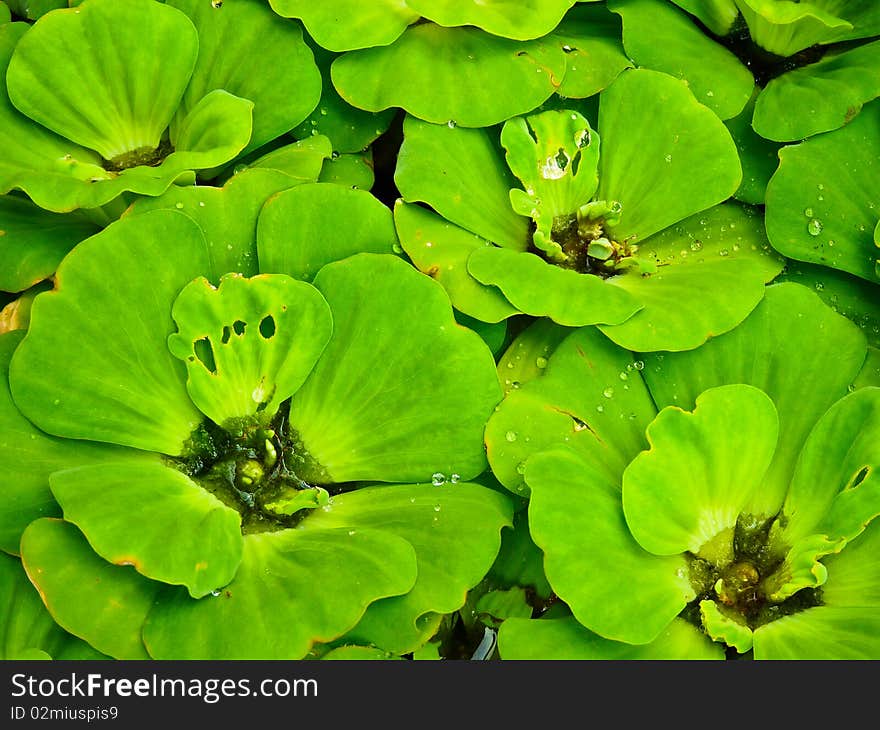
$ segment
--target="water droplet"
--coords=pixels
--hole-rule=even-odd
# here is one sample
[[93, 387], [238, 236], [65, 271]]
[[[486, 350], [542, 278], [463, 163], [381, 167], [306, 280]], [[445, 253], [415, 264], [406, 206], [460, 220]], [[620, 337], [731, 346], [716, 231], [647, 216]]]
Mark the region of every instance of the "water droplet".
[[455, 484], [459, 483], [461, 479], [460, 475], [456, 473], [452, 473], [450, 478], [450, 482], [451, 484]]
[[604, 406], [600, 405], [596, 407], [596, 411], [599, 413], [603, 413], [604, 411]]
[[349, 536], [352, 536], [356, 534], [356, 530], [349, 530], [348, 533]]
[[828, 246], [830, 247], [834, 247], [835, 243], [836, 242], [832, 239], [831, 238], [828, 242]]
[[211, 591], [211, 595], [214, 597], [218, 597], [221, 593], [220, 589], [215, 589]]
[[457, 124], [454, 120], [450, 119], [449, 121], [448, 119], [447, 126], [450, 128], [454, 128], [458, 125]]
[[814, 218], [809, 221], [807, 228], [808, 233], [812, 236], [817, 236], [821, 233], [823, 229], [823, 224], [818, 218]]
[[184, 208], [184, 204], [181, 202], [177, 202], [174, 206], [178, 209], [182, 209]]
[[508, 442], [512, 442], [516, 441], [517, 437], [517, 433], [513, 431], [510, 431], [506, 432], [505, 437]]
[[536, 367], [540, 369], [543, 369], [547, 367], [548, 361], [546, 358], [542, 357], [538, 357], [536, 360]]
[[627, 380], [628, 378], [628, 374], [624, 371], [623, 371], [619, 373], [619, 378], [622, 380]]
[[691, 251], [695, 252], [701, 250], [703, 246], [702, 242], [698, 240], [695, 240], [691, 242], [690, 247]]
[[813, 209], [811, 207], [807, 207], [804, 211], [804, 215], [809, 218], [813, 217], [814, 213]]
[[603, 396], [606, 398], [612, 398], [614, 393], [614, 392], [613, 388], [609, 386], [610, 387], [606, 387], [603, 391]]
[[815, 289], [818, 291], [823, 291], [825, 287], [824, 283], [817, 281], [815, 284]]
[[633, 366], [634, 366], [636, 370], [643, 370], [645, 366], [644, 362], [640, 360], [636, 360], [638, 361], [634, 361]]
[[665, 161], [668, 163], [671, 163], [672, 159], [672, 155], [671, 154], [667, 154], [665, 157]]
[[431, 482], [433, 486], [442, 486], [446, 481], [446, 477], [443, 473], [437, 472], [432, 475]]
[[723, 257], [725, 257], [729, 255], [729, 250], [725, 249], [723, 249], [719, 251], [719, 255]]
[[523, 475], [525, 471], [526, 467], [526, 463], [523, 461], [524, 462], [519, 462], [516, 467], [516, 471], [518, 474]]
[[327, 109], [322, 107], [319, 111], [322, 116], [326, 116], [328, 114], [328, 110]]
[[435, 504], [433, 509], [434, 509], [435, 512], [437, 512], [441, 511], [441, 505], [439, 504]]
[[402, 253], [402, 248], [399, 243], [394, 243], [392, 246], [392, 250], [395, 254], [399, 254]]

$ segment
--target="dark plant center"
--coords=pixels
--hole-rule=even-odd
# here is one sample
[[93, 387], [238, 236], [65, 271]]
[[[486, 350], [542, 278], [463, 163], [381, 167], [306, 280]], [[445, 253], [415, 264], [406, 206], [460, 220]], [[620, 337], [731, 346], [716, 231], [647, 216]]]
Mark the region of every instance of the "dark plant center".
[[723, 37], [716, 36], [703, 26], [704, 32], [713, 37], [730, 50], [752, 73], [758, 86], [763, 87], [771, 80], [787, 72], [820, 61], [829, 47], [822, 45], [815, 45], [790, 56], [780, 56], [770, 52], [757, 45], [752, 38], [744, 18], [740, 15], [730, 33]]
[[681, 616], [698, 627], [702, 626], [699, 603], [705, 600], [715, 601], [724, 614], [735, 616], [752, 630], [775, 620], [821, 604], [821, 590], [804, 588], [782, 602], [770, 601], [764, 590], [764, 580], [778, 571], [785, 557], [772, 551], [768, 544], [768, 535], [774, 519], [760, 520], [741, 515], [735, 527], [733, 541], [733, 561], [720, 566], [690, 553], [690, 580], [698, 595], [682, 612]]
[[617, 202], [594, 201], [583, 206], [575, 213], [557, 216], [552, 223], [551, 240], [561, 247], [564, 259], [553, 259], [534, 245], [530, 246], [530, 252], [540, 255], [550, 262], [563, 268], [607, 278], [620, 273], [622, 268], [633, 261], [632, 257], [638, 247], [625, 240], [621, 242], [615, 240], [610, 230], [619, 219], [621, 207]]
[[[224, 503], [241, 514], [243, 534], [281, 530], [294, 526], [311, 510], [329, 504], [330, 491], [321, 485], [330, 481], [323, 469], [307, 452], [297, 432], [288, 425], [289, 401], [286, 401], [268, 425], [256, 418], [234, 419], [219, 426], [206, 419], [193, 433], [182, 458], [172, 459], [174, 466]], [[333, 486], [334, 493], [343, 490], [338, 484]]]
[[117, 156], [110, 160], [104, 160], [103, 165], [104, 169], [111, 172], [118, 172], [135, 167], [142, 166], [154, 167], [159, 165], [174, 151], [169, 139], [163, 139], [157, 148], [142, 147], [129, 151]]

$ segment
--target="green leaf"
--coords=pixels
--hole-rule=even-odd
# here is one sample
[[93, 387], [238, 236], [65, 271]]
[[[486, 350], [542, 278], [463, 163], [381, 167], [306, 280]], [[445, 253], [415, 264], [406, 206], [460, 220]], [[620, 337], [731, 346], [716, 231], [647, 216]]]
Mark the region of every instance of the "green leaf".
[[427, 208], [398, 199], [394, 207], [394, 221], [401, 246], [417, 268], [440, 283], [446, 291], [453, 305], [458, 311], [485, 322], [499, 322], [517, 313], [515, 309], [497, 288], [482, 285], [468, 273], [467, 264], [468, 258], [473, 251], [481, 247], [490, 245], [486, 240], [445, 220]]
[[353, 627], [371, 601], [407, 592], [416, 580], [416, 560], [412, 546], [397, 536], [375, 530], [349, 530], [343, 528], [313, 531], [287, 530], [245, 536], [243, 558], [234, 580], [216, 594], [194, 601], [183, 589], [169, 589], [161, 593], [143, 628], [144, 641], [153, 659], [302, 659], [314, 643], [334, 640]]
[[701, 548], [717, 537], [727, 533], [731, 560], [733, 556], [733, 530], [741, 514], [750, 514], [754, 495], [761, 490], [763, 477], [774, 454], [778, 433], [776, 410], [770, 398], [758, 389], [748, 385], [727, 385], [705, 391], [698, 397], [693, 412], [669, 406], [664, 408], [647, 428], [650, 449], [636, 456], [623, 473], [623, 506], [630, 532], [644, 549], [657, 555], [675, 555], [688, 552], [702, 557]]
[[739, 382], [757, 387], [769, 396], [776, 407], [779, 419], [779, 440], [776, 453], [764, 479], [761, 499], [752, 503], [755, 514], [775, 514], [781, 506], [790, 483], [796, 461], [809, 432], [824, 412], [847, 391], [865, 359], [865, 339], [856, 326], [824, 304], [815, 293], [797, 284], [784, 283], [769, 286], [762, 301], [742, 324], [726, 334], [713, 338], [701, 347], [687, 352], [645, 354], [643, 372], [655, 402], [659, 408], [672, 405], [691, 410], [700, 393], [710, 388]]
[[7, 660], [84, 658], [95, 659], [104, 657], [79, 639], [66, 632], [57, 625], [46, 610], [38, 593], [30, 582], [19, 560], [5, 555], [0, 555], [0, 585], [5, 600], [0, 605], [0, 625], [4, 626], [3, 639], [0, 643], [0, 659]]
[[747, 653], [752, 647], [753, 641], [753, 632], [748, 626], [722, 612], [718, 604], [713, 600], [703, 600], [699, 602], [701, 624], [711, 640], [736, 649], [739, 654]]
[[208, 268], [202, 272], [215, 284], [225, 273], [239, 273], [245, 276], [255, 276], [259, 270], [256, 241], [258, 216], [265, 202], [277, 193], [301, 182], [278, 170], [253, 167], [229, 178], [221, 188], [203, 185], [191, 186], [173, 186], [163, 195], [156, 197], [141, 197], [125, 212], [124, 218], [159, 209], [173, 209], [183, 212], [197, 223], [205, 237], [209, 260]]
[[334, 326], [328, 305], [314, 287], [281, 274], [264, 274], [251, 278], [228, 273], [216, 288], [201, 276], [183, 289], [174, 301], [172, 316], [179, 330], [168, 337], [169, 352], [185, 363], [188, 375], [186, 387], [192, 402], [214, 422], [222, 426], [231, 420], [255, 417], [269, 421], [283, 402], [296, 392], [309, 375], [327, 344]]
[[841, 129], [809, 139], [799, 144], [784, 147], [779, 151], [780, 165], [768, 184], [766, 199], [766, 226], [769, 239], [774, 248], [787, 257], [845, 271], [873, 282], [880, 281], [877, 271], [880, 252], [873, 237], [878, 222], [877, 197], [870, 183], [876, 177], [880, 150], [880, 101], [867, 105], [853, 121]]
[[488, 130], [460, 128], [429, 124], [408, 115], [403, 122], [404, 141], [401, 147], [394, 175], [394, 182], [407, 203], [426, 203], [448, 221], [500, 246], [516, 250], [526, 250], [529, 240], [529, 219], [514, 212], [510, 205], [509, 190], [517, 184], [503, 160], [497, 146]]
[[752, 97], [741, 113], [725, 122], [738, 149], [743, 170], [743, 180], [733, 197], [746, 204], [759, 205], [764, 203], [767, 185], [779, 163], [778, 154], [781, 144], [767, 139], [757, 134], [752, 125], [756, 100], [764, 91], [756, 87]]
[[217, 4], [192, 0], [172, 0], [169, 4], [187, 14], [198, 30], [198, 59], [175, 120], [179, 123], [203, 96], [215, 89], [223, 89], [233, 95], [253, 101], [253, 132], [242, 154], [255, 149], [293, 129], [314, 109], [320, 96], [321, 80], [311, 52], [303, 40], [301, 27], [280, 18], [262, 2], [230, 2]]
[[329, 183], [317, 183], [296, 187], [274, 196], [265, 205], [260, 214], [257, 231], [257, 245], [261, 272], [266, 273], [279, 273], [304, 281], [311, 281], [323, 265], [361, 252], [392, 253], [397, 242], [397, 236], [391, 211], [375, 197], [363, 190], [356, 190]]
[[514, 212], [534, 220], [537, 230], [532, 234], [534, 246], [547, 252], [550, 258], [557, 259], [565, 256], [560, 245], [550, 240], [557, 218], [569, 216], [592, 199], [598, 185], [597, 170], [600, 146], [600, 140], [585, 118], [578, 113], [566, 110], [551, 110], [534, 115], [512, 119], [505, 122], [501, 134], [501, 144], [505, 148], [507, 164], [524, 186], [510, 189], [510, 202]]
[[342, 98], [357, 108], [375, 112], [398, 106], [416, 117], [434, 123], [452, 123], [467, 127], [486, 127], [533, 110], [552, 95], [562, 82], [566, 67], [565, 53], [554, 42], [544, 39], [520, 42], [494, 36], [472, 27], [447, 28], [429, 23], [412, 26], [392, 44], [346, 53], [333, 62], [331, 72], [333, 83]]
[[325, 160], [318, 182], [325, 182], [350, 188], [368, 191], [374, 187], [375, 177], [372, 149], [368, 148], [364, 153], [340, 154]]
[[562, 447], [580, 454], [586, 461], [603, 467], [609, 481], [619, 485], [625, 466], [646, 446], [645, 428], [656, 415], [656, 408], [641, 376], [645, 363], [612, 343], [594, 328], [579, 328], [558, 345], [549, 359], [543, 376], [530, 380], [511, 390], [487, 424], [485, 439], [492, 472], [505, 487], [517, 493], [528, 493], [522, 480], [528, 458], [543, 451]]
[[278, 147], [262, 154], [257, 152], [247, 156], [244, 161], [236, 163], [231, 170], [227, 168], [221, 176], [227, 183], [231, 176], [240, 174], [250, 168], [263, 168], [281, 172], [291, 178], [290, 187], [297, 184], [317, 181], [325, 163], [332, 156], [332, 146], [329, 138], [321, 135], [315, 135], [305, 139]]
[[560, 326], [548, 318], [543, 318], [531, 322], [518, 334], [498, 360], [498, 372], [506, 395], [513, 390], [518, 389], [522, 384], [545, 374], [548, 363], [548, 359], [562, 341], [571, 333], [571, 329]]
[[838, 39], [852, 29], [852, 25], [844, 19], [836, 16], [839, 3], [831, 3], [827, 12], [822, 6], [822, 0], [802, 3], [772, 0], [734, 0], [748, 26], [751, 39], [764, 49], [778, 56], [790, 56], [815, 44], [831, 42]]
[[633, 644], [646, 644], [655, 640], [695, 596], [688, 577], [687, 560], [681, 555], [662, 557], [646, 552], [631, 535], [624, 517], [619, 483], [612, 482], [599, 468], [571, 452], [559, 450], [542, 452], [528, 459], [524, 476], [531, 490], [529, 509], [530, 528], [536, 544], [544, 551], [546, 575], [556, 594], [564, 600], [580, 623], [606, 638]]
[[75, 214], [61, 215], [45, 211], [24, 198], [10, 195], [0, 196], [0, 257], [5, 262], [0, 272], [0, 291], [20, 292], [52, 275], [63, 258], [77, 243], [99, 231], [100, 227], [85, 217]]
[[840, 271], [831, 268], [789, 260], [786, 264], [785, 271], [776, 281], [791, 281], [813, 289], [826, 304], [858, 325], [865, 336], [870, 346], [876, 347], [880, 346], [880, 297], [878, 297], [878, 285]]
[[14, 11], [17, 16], [30, 20], [35, 20], [51, 10], [69, 6], [67, 0], [7, 0], [5, 4]]
[[337, 52], [374, 46], [383, 46], [392, 42], [402, 34], [408, 25], [418, 20], [419, 14], [413, 11], [405, 0], [379, 0], [366, 5], [360, 0], [330, 0], [326, 2], [315, 3], [310, 0], [269, 0], [272, 9], [283, 17], [300, 19], [310, 35], [325, 49]]
[[[233, 95], [218, 88], [201, 98], [172, 130], [171, 141], [176, 150], [163, 161], [163, 166], [173, 169], [175, 164], [180, 170], [214, 168], [227, 162], [240, 153], [251, 137], [253, 102]], [[141, 166], [132, 169], [129, 174], [149, 177], [149, 168]]]
[[483, 0], [479, 3], [472, 0], [407, 0], [406, 4], [422, 16], [442, 26], [475, 26], [497, 36], [519, 40], [527, 40], [546, 35], [554, 29], [571, 6], [575, 5], [575, 0]]
[[635, 646], [606, 639], [586, 629], [572, 618], [547, 620], [510, 619], [501, 626], [498, 637], [501, 660], [724, 660], [723, 648], [707, 639], [698, 629], [680, 619], [674, 619], [655, 640], [647, 644]]
[[600, 97], [599, 130], [603, 134], [602, 154], [600, 158], [598, 199], [620, 201], [623, 207], [620, 223], [612, 229], [618, 241], [634, 236], [638, 244], [655, 233], [729, 198], [739, 187], [742, 175], [737, 150], [727, 129], [715, 114], [700, 103], [683, 83], [663, 73], [642, 69], [625, 71]]
[[22, 560], [28, 575], [39, 591], [50, 614], [61, 627], [91, 644], [95, 649], [116, 659], [148, 659], [141, 638], [141, 627], [153, 604], [161, 584], [147, 580], [129, 566], [117, 566], [103, 560], [94, 553], [85, 539], [75, 526], [58, 519], [39, 519], [29, 525], [22, 538]]
[[835, 130], [849, 123], [860, 111], [863, 105], [880, 96], [880, 40], [851, 49], [828, 53], [818, 62], [786, 72], [770, 81], [757, 97], [753, 121], [754, 130], [762, 137], [779, 142], [795, 142], [819, 133]]
[[[313, 458], [327, 470], [320, 483], [360, 480], [399, 481], [427, 481], [435, 471], [469, 480], [483, 471], [486, 465], [482, 436], [487, 418], [502, 396], [491, 352], [477, 334], [456, 324], [449, 301], [443, 289], [396, 256], [364, 253], [324, 266], [313, 282], [331, 306], [335, 327], [327, 348], [308, 380], [292, 399], [290, 423]], [[376, 281], [384, 282], [382, 296], [376, 296]]]
[[[79, 245], [58, 268], [55, 291], [43, 293], [34, 303], [29, 333], [18, 349], [9, 370], [12, 394], [25, 415], [47, 432], [69, 438], [103, 441], [176, 455], [202, 418], [186, 395], [184, 367], [165, 347], [166, 337], [175, 330], [170, 307], [180, 289], [208, 267], [205, 239], [193, 221], [177, 211], [156, 211], [118, 221]], [[120, 341], [107, 336], [112, 332]]]
[[60, 516], [61, 512], [49, 489], [49, 475], [59, 469], [123, 458], [130, 450], [85, 442], [54, 438], [39, 430], [21, 414], [13, 402], [8, 383], [8, 366], [14, 350], [23, 337], [22, 333], [0, 334], [0, 448], [0, 485], [4, 498], [0, 506], [0, 549], [18, 555], [21, 534], [28, 524], [37, 518]]
[[880, 512], [880, 489], [877, 484], [880, 459], [876, 446], [880, 437], [880, 388], [862, 388], [846, 396], [833, 405], [821, 418], [810, 433], [801, 452], [783, 508], [785, 525], [780, 537], [791, 544], [815, 532], [833, 539], [853, 540]]
[[880, 537], [880, 522], [874, 521], [855, 539], [847, 544], [841, 552], [828, 556], [825, 561], [828, 571], [828, 577], [822, 589], [822, 595], [825, 605], [833, 607], [877, 607], [880, 603], [880, 553], [877, 548]]
[[558, 97], [581, 99], [591, 97], [610, 85], [621, 72], [634, 66], [622, 48], [620, 19], [608, 11], [604, 4], [585, 5], [581, 3], [574, 6], [551, 33], [551, 38], [560, 44], [566, 55], [566, 70], [562, 83], [557, 91]]
[[358, 625], [347, 634], [347, 639], [359, 643], [370, 643], [397, 654], [410, 652], [422, 641], [418, 627], [419, 619], [432, 612], [443, 614], [453, 613], [464, 605], [467, 592], [485, 576], [499, 552], [502, 528], [512, 522], [512, 504], [505, 495], [475, 484], [453, 481], [448, 479], [442, 486], [424, 485], [392, 485], [364, 488], [334, 496], [329, 510], [317, 510], [309, 514], [300, 525], [306, 531], [338, 528], [348, 530], [376, 530], [403, 538], [414, 548], [418, 566], [418, 577], [412, 589], [404, 595], [379, 601], [371, 605]]
[[132, 565], [138, 573], [157, 581], [186, 586], [193, 597], [201, 597], [231, 580], [241, 559], [242, 543], [239, 514], [177, 470], [151, 458], [142, 460], [86, 466], [55, 472], [49, 477], [52, 491], [64, 511], [65, 520], [77, 526], [98, 555], [114, 565]]
[[754, 658], [760, 660], [875, 660], [880, 658], [880, 616], [875, 608], [819, 606], [793, 615], [787, 616], [759, 628], [754, 635]]
[[764, 295], [765, 287], [783, 268], [783, 259], [770, 249], [764, 230], [763, 218], [750, 209], [731, 203], [723, 203], [652, 236], [639, 247], [638, 257], [657, 262], [657, 272], [645, 275], [633, 266], [606, 282], [627, 293], [643, 307], [631, 317], [620, 324], [600, 325], [600, 329], [611, 339], [623, 347], [642, 352], [661, 350], [679, 351], [697, 347], [709, 338], [731, 330], [751, 312]]
[[737, 115], [748, 101], [754, 88], [754, 79], [750, 71], [733, 53], [706, 34], [683, 13], [670, 5], [649, 0], [611, 0], [608, 7], [623, 18], [623, 44], [630, 58], [640, 67], [661, 71], [684, 81], [689, 86], [697, 100], [711, 109], [722, 119], [729, 119]]
[[548, 262], [536, 254], [519, 252], [494, 246], [476, 248], [468, 258], [468, 271], [479, 282], [497, 287], [518, 311], [537, 317], [548, 317], [562, 326], [579, 326], [591, 324], [618, 324], [625, 321], [642, 308], [641, 304], [623, 288], [610, 286], [604, 279], [592, 274], [582, 274], [572, 269], [565, 269]]
[[715, 36], [725, 36], [730, 32], [739, 14], [739, 10], [736, 6], [735, 0], [671, 0], [677, 5], [700, 20]]
[[880, 386], [880, 349], [873, 347], [868, 347], [868, 353], [863, 366], [857, 377], [854, 381], [854, 388], [870, 386]]
[[198, 36], [185, 15], [167, 5], [146, 0], [131, 0], [123, 4], [112, 0], [91, 0], [80, 8], [44, 15], [20, 41], [10, 62], [6, 80], [11, 101], [20, 111], [52, 131], [98, 153], [107, 161], [144, 148], [156, 149], [182, 97], [193, 70], [198, 52]]
[[305, 40], [313, 51], [322, 79], [321, 96], [317, 106], [302, 123], [292, 130], [292, 134], [299, 139], [307, 138], [312, 135], [323, 135], [332, 140], [332, 150], [338, 153], [354, 153], [366, 150], [373, 141], [387, 131], [395, 115], [395, 110], [390, 108], [380, 112], [366, 112], [351, 106], [340, 97], [331, 81], [330, 66], [338, 55], [327, 51], [319, 46], [307, 36]]

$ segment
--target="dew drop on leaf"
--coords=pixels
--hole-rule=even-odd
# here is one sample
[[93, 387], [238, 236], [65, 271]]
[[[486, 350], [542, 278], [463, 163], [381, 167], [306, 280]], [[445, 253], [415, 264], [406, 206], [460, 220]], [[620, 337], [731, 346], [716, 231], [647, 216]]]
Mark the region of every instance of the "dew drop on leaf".
[[822, 222], [818, 219], [812, 218], [809, 222], [807, 226], [807, 232], [812, 236], [818, 236], [822, 232], [823, 228]]
[[442, 486], [446, 481], [446, 476], [442, 473], [438, 472], [433, 474], [431, 479], [432, 485], [437, 486]]
[[517, 436], [516, 432], [512, 431], [508, 431], [505, 436], [505, 437], [508, 442], [512, 442], [516, 441], [517, 437]]

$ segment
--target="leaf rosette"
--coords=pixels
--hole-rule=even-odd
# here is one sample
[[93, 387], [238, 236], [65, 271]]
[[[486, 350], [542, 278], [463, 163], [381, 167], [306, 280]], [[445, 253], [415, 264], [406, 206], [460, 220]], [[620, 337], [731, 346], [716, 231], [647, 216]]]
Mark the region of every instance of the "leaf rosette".
[[273, 169], [253, 169], [234, 177], [221, 189], [182, 188], [164, 200], [146, 200], [68, 255], [57, 272], [55, 288], [35, 298], [28, 331], [2, 335], [4, 369], [3, 424], [3, 550], [19, 554], [57, 625], [113, 658], [303, 658], [315, 644], [345, 641], [401, 654], [425, 641], [439, 616], [457, 610], [491, 565], [512, 510], [508, 497], [469, 481], [486, 469], [483, 426], [502, 395], [490, 350], [476, 334], [457, 325], [444, 290], [392, 253], [396, 241], [391, 212], [366, 192], [320, 182], [271, 192], [285, 174]]
[[876, 557], [880, 504], [877, 482], [880, 391], [875, 382], [853, 387], [866, 363], [867, 340], [858, 327], [823, 303], [813, 291], [788, 281], [770, 286], [764, 299], [740, 326], [694, 350], [676, 353], [633, 353], [617, 347], [594, 328], [579, 328], [554, 348], [544, 371], [510, 392], [487, 426], [488, 453], [493, 470], [509, 489], [529, 495], [529, 529], [544, 554], [546, 578], [572, 614], [559, 620], [510, 620], [501, 627], [501, 657], [654, 658], [714, 658], [747, 653], [756, 659], [863, 659], [880, 657], [877, 635], [880, 580]]
[[781, 261], [766, 241], [761, 220], [749, 209], [727, 201], [740, 184], [741, 168], [735, 146], [724, 124], [677, 79], [652, 70], [627, 70], [599, 98], [598, 125], [576, 110], [552, 110], [507, 121], [500, 132], [435, 125], [408, 116], [394, 180], [402, 196], [394, 211], [402, 246], [418, 268], [444, 284], [456, 308], [470, 316], [494, 323], [518, 313], [549, 318], [565, 326], [599, 325], [615, 342], [635, 350], [689, 349], [737, 325], [760, 300], [766, 284], [781, 271]]
[[320, 94], [320, 73], [297, 25], [285, 22], [260, 2], [208, 3], [184, 0], [162, 3], [151, 0], [87, 0], [73, 8], [54, 9], [42, 15], [32, 26], [17, 21], [0, 26], [0, 54], [5, 82], [0, 90], [0, 135], [7, 151], [0, 166], [0, 190], [23, 190], [38, 206], [56, 212], [104, 206], [125, 192], [156, 197], [175, 183], [193, 183], [197, 175], [209, 179], [220, 167], [293, 129], [315, 108]]

